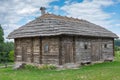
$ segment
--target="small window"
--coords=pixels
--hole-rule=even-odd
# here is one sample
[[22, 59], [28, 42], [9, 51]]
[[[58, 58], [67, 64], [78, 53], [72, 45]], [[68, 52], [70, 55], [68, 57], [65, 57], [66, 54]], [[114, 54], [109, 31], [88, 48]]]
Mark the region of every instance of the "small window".
[[84, 49], [88, 49], [88, 47], [86, 43], [84, 46]]
[[45, 44], [44, 48], [44, 52], [47, 53], [49, 52], [49, 48], [48, 44]]
[[107, 48], [107, 44], [104, 44], [104, 48]]

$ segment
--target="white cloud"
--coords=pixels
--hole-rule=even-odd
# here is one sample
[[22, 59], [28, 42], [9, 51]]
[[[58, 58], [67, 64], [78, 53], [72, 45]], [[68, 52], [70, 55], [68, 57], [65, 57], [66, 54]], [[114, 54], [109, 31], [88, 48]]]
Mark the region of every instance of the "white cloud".
[[114, 24], [119, 27], [120, 27], [120, 22], [119, 24]]
[[1, 17], [0, 21], [0, 25], [1, 23], [3, 28], [4, 28], [5, 36], [6, 38], [8, 34], [15, 29], [21, 26], [21, 25], [16, 24], [21, 20], [26, 19], [25, 23], [26, 22], [31, 21], [27, 18], [34, 16], [35, 17], [39, 15], [40, 15], [39, 7], [40, 8], [42, 6], [46, 7], [50, 7], [49, 4], [54, 1], [58, 1], [56, 0], [0, 0], [0, 7], [1, 5], [0, 10], [0, 19]]
[[[110, 6], [115, 4], [117, 3], [112, 0], [84, 0], [83, 2], [79, 3], [75, 1], [71, 0], [65, 0], [65, 5], [61, 7], [59, 5], [51, 6], [50, 7], [50, 3], [54, 1], [59, 1], [57, 0], [0, 0], [0, 19], [0, 23], [4, 29], [5, 35], [6, 38], [8, 34], [15, 29], [21, 26], [23, 24], [19, 24], [17, 23], [21, 20], [25, 20], [24, 24], [25, 23], [31, 20], [30, 17], [35, 17], [40, 16], [40, 13], [39, 8], [42, 6], [44, 6], [48, 8], [53, 8], [53, 12], [51, 13], [61, 14], [59, 13], [65, 14], [67, 13], [67, 16], [79, 18], [85, 19], [89, 21], [102, 26], [109, 27], [113, 26], [113, 24], [114, 20], [111, 20], [111, 15], [116, 14], [114, 13], [109, 14], [103, 11], [102, 8], [105, 7]], [[62, 13], [61, 10], [64, 10], [66, 13]], [[115, 26], [119, 26], [120, 24], [115, 24]], [[120, 0], [117, 0], [117, 2], [120, 2]]]
[[57, 11], [59, 10], [59, 7], [58, 6], [54, 6], [54, 10]]
[[23, 9], [17, 11], [17, 13], [21, 15], [24, 14], [30, 14], [34, 12], [38, 11], [38, 8], [32, 8], [30, 5], [28, 9], [28, 6], [27, 8], [23, 8]]
[[[20, 28], [20, 25], [12, 24], [6, 24], [8, 25], [5, 24], [1, 26], [4, 27], [4, 37], [6, 41], [7, 39], [6, 38], [10, 32], [18, 28], [19, 26]], [[10, 39], [10, 41], [11, 41], [11, 40]]]
[[115, 4], [114, 3], [112, 0], [84, 0], [83, 2], [79, 3], [78, 2], [69, 4], [67, 2], [67, 5], [65, 5], [62, 7], [60, 8], [63, 10], [68, 14], [68, 16], [76, 17], [77, 18], [81, 18], [89, 21], [94, 23], [105, 27], [109, 27], [110, 26], [111, 28], [111, 24], [112, 20], [110, 20], [111, 16], [111, 14], [109, 14], [103, 11], [102, 8], [105, 7]]
[[14, 23], [19, 22], [17, 21], [21, 20], [21, 16], [22, 18], [28, 16], [32, 16], [30, 15], [36, 13], [34, 12], [39, 12], [39, 8], [42, 6], [49, 7], [49, 3], [54, 2], [52, 1], [57, 1], [55, 0], [1, 0], [0, 3], [1, 4], [0, 11], [0, 17], [1, 17], [5, 20], [1, 20], [0, 18], [0, 23], [3, 24], [9, 23], [8, 24], [12, 22], [10, 21], [14, 21]]
[[119, 37], [120, 40], [120, 34], [116, 35]]

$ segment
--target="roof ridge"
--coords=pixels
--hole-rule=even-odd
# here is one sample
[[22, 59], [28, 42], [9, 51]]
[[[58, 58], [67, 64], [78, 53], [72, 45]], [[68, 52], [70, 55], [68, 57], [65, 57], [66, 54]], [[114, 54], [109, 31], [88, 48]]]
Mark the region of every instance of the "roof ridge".
[[58, 15], [47, 13], [39, 17], [42, 18], [50, 18], [48, 17], [55, 18], [65, 20], [69, 21], [76, 22], [76, 21], [79, 22], [83, 21], [88, 22], [87, 20], [77, 18], [65, 16]]

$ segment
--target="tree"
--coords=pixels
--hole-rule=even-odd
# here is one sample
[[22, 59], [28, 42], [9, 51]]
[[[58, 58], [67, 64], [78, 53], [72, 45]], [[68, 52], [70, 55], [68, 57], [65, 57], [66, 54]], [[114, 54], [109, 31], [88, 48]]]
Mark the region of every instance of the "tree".
[[[5, 42], [3, 46], [3, 52], [2, 53], [3, 53], [3, 62], [6, 62], [6, 61], [13, 61], [9, 59], [12, 58], [12, 56], [14, 57], [14, 53], [11, 54], [10, 52], [14, 50], [14, 43], [13, 42]], [[13, 54], [13, 55], [12, 55]]]
[[0, 24], [0, 63], [7, 63], [7, 61], [12, 61], [8, 58], [13, 58], [12, 57], [12, 54], [14, 57], [13, 52], [10, 56], [10, 57], [9, 56], [10, 51], [13, 51], [14, 49], [14, 43], [12, 42], [4, 42], [4, 36], [3, 38], [4, 34], [3, 30]]
[[4, 52], [8, 52], [8, 53], [13, 50], [14, 50], [14, 43], [12, 42], [5, 42], [4, 45], [4, 50], [3, 48]]
[[6, 57], [6, 60], [11, 61], [15, 60], [14, 59], [13, 56], [14, 58], [14, 50], [13, 52], [14, 48], [14, 43], [12, 42], [6, 42], [4, 47], [4, 51], [6, 54], [5, 53]]
[[4, 36], [3, 38], [4, 34], [2, 26], [1, 28], [1, 23], [0, 25], [0, 44], [3, 43], [4, 43]]
[[119, 46], [120, 48], [120, 39], [116, 39], [115, 42], [115, 46]]
[[3, 60], [3, 53], [4, 55], [3, 51], [4, 41], [4, 36], [3, 38], [4, 34], [3, 30], [0, 23], [0, 64]]

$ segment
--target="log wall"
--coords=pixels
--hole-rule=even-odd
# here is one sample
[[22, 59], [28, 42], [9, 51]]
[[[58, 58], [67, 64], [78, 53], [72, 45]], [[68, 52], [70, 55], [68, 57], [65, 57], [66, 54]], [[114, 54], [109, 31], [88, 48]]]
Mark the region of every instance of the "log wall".
[[113, 42], [115, 40], [108, 38], [98, 38], [82, 37], [64, 36], [56, 37], [58, 36], [55, 36], [51, 37], [41, 37], [27, 38], [23, 38], [15, 39], [15, 61], [22, 62], [34, 63], [41, 64], [57, 64], [55, 65], [70, 63], [82, 63], [98, 61], [113, 60], [114, 50], [113, 51], [114, 47]]
[[[80, 37], [76, 37], [75, 40], [75, 44], [76, 48], [75, 46], [76, 56], [76, 63], [86, 62], [90, 62], [91, 60], [91, 39], [87, 39], [89, 38], [85, 39]], [[87, 49], [85, 49], [85, 45], [87, 45]]]
[[[114, 44], [113, 44], [114, 40], [111, 39], [102, 39], [101, 45], [102, 44], [102, 56], [104, 60], [113, 60], [114, 57], [114, 50], [113, 50], [114, 49]], [[105, 45], [106, 45], [106, 48]], [[107, 45], [106, 44], [107, 44]]]
[[[59, 37], [43, 37], [42, 40], [42, 63], [45, 64], [59, 64]], [[48, 47], [48, 51], [47, 49]]]
[[40, 46], [39, 37], [34, 37], [36, 38], [23, 38], [15, 39], [15, 49], [16, 57], [16, 61], [27, 62], [32, 63], [30, 62], [36, 63], [40, 63], [40, 59], [39, 61], [40, 57], [39, 59], [40, 55], [40, 48], [39, 50]]
[[[89, 62], [102, 61], [109, 60], [113, 60], [113, 52], [114, 54], [113, 45], [113, 39], [109, 39], [99, 38], [90, 38], [80, 37], [76, 37], [75, 42], [76, 48], [75, 46], [76, 56], [76, 62], [79, 63], [85, 63]], [[87, 49], [85, 49], [85, 45], [87, 45]]]

